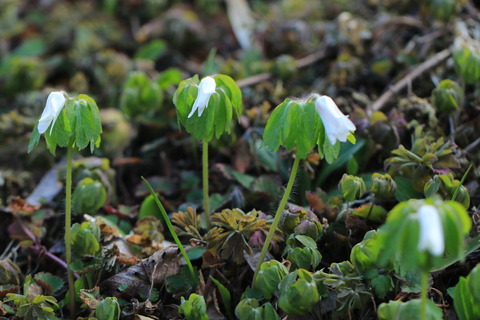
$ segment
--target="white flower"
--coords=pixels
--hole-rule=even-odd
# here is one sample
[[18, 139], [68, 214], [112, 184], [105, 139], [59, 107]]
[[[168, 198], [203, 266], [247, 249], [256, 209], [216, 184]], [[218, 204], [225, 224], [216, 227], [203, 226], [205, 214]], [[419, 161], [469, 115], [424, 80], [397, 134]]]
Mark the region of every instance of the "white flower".
[[38, 133], [43, 134], [48, 128], [51, 124], [50, 134], [51, 134], [55, 123], [57, 119], [65, 104], [66, 99], [63, 92], [59, 91], [55, 91], [50, 93], [47, 99], [46, 105], [38, 124]]
[[320, 116], [324, 125], [326, 134], [331, 144], [334, 145], [337, 140], [341, 142], [346, 142], [348, 136], [351, 132], [356, 130], [356, 127], [348, 117], [341, 112], [331, 97], [323, 95], [318, 97], [315, 102], [315, 107], [317, 112]]
[[197, 97], [194, 103], [191, 111], [187, 118], [190, 118], [198, 108], [198, 116], [201, 116], [205, 108], [207, 108], [209, 100], [212, 94], [215, 93], [216, 85], [215, 80], [211, 77], [207, 76], [201, 80], [198, 88], [198, 92]]
[[420, 234], [418, 246], [418, 250], [424, 250], [429, 251], [432, 255], [437, 256], [441, 256], [444, 252], [444, 236], [443, 229], [439, 214], [437, 210], [434, 206], [430, 205], [422, 205], [418, 211], [418, 218], [420, 230]]

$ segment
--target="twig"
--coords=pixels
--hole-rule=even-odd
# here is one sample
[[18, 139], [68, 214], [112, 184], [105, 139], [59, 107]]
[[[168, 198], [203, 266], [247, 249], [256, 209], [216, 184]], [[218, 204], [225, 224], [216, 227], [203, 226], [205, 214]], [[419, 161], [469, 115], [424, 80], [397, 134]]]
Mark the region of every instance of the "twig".
[[430, 57], [429, 59], [415, 67], [415, 68], [399, 81], [396, 83], [380, 96], [380, 98], [375, 101], [372, 106], [372, 111], [378, 111], [382, 109], [387, 102], [391, 99], [393, 95], [397, 93], [409, 84], [416, 78], [422, 74], [429, 69], [433, 67], [442, 61], [448, 58], [451, 54], [451, 50], [449, 48], [441, 51]]
[[480, 143], [480, 138], [477, 138], [476, 140], [471, 143], [466, 147], [463, 149], [462, 153], [465, 154], [469, 153], [472, 150], [477, 147]]
[[[266, 73], [261, 73], [253, 76], [238, 80], [237, 85], [242, 88], [256, 84], [269, 79], [273, 76], [270, 72], [264, 72]], [[312, 64], [322, 59], [326, 56], [325, 50], [323, 49], [309, 55], [299, 59], [296, 62], [296, 68], [302, 68]]]

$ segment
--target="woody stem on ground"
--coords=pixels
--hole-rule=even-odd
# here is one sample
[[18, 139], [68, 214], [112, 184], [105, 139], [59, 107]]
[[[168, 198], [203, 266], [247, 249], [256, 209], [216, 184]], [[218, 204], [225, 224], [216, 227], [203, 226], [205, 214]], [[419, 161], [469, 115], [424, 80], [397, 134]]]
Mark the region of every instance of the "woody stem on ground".
[[211, 225], [210, 220], [210, 209], [209, 205], [208, 174], [208, 143], [204, 141], [202, 141], [202, 168], [203, 190], [203, 204], [205, 213], [206, 221], [206, 226], [209, 230]]
[[285, 191], [278, 208], [275, 214], [274, 219], [268, 233], [261, 251], [260, 255], [255, 271], [253, 278], [252, 286], [255, 286], [256, 279], [261, 266], [269, 249], [270, 243], [277, 228], [282, 213], [284, 209], [291, 192], [296, 176], [298, 170], [300, 159], [298, 156], [296, 156], [293, 164], [289, 180]]
[[70, 267], [72, 262], [71, 247], [71, 232], [70, 234], [71, 225], [72, 189], [72, 158], [73, 146], [69, 145], [67, 149], [67, 158], [66, 177], [65, 194], [66, 192], [65, 215], [65, 248], [66, 254], [67, 272], [69, 292], [69, 302], [70, 316], [73, 318], [75, 315], [75, 299], [74, 280], [73, 273]]

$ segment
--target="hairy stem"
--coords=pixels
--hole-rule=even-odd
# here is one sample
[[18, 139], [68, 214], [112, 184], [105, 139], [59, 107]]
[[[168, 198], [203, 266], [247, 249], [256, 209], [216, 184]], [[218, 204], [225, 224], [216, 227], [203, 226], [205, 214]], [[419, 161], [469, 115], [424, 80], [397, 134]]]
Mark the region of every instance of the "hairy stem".
[[208, 186], [209, 188], [208, 179], [208, 143], [204, 141], [202, 141], [202, 168], [203, 190], [203, 204], [205, 213], [206, 221], [206, 225], [207, 229], [210, 229], [211, 225], [210, 218], [209, 195], [209, 191]]
[[426, 306], [428, 298], [428, 279], [429, 273], [427, 272], [422, 271], [421, 278], [421, 293], [420, 300], [421, 298], [420, 305], [420, 318], [421, 320], [425, 320], [427, 319], [426, 312]]
[[75, 293], [74, 280], [73, 273], [70, 267], [72, 261], [71, 246], [71, 232], [70, 234], [71, 225], [72, 189], [72, 156], [73, 148], [70, 144], [67, 149], [67, 158], [66, 177], [65, 194], [66, 192], [65, 215], [65, 248], [66, 252], [67, 274], [68, 278], [69, 294], [70, 298], [69, 301], [70, 317], [73, 318], [75, 317]]
[[252, 286], [256, 285], [255, 284], [258, 273], [268, 251], [270, 243], [277, 228], [282, 213], [284, 209], [291, 192], [296, 176], [299, 166], [300, 158], [297, 156], [294, 161], [291, 172], [289, 180], [285, 191], [275, 215], [274, 219], [268, 233], [261, 251], [259, 260], [257, 264], [253, 278]]

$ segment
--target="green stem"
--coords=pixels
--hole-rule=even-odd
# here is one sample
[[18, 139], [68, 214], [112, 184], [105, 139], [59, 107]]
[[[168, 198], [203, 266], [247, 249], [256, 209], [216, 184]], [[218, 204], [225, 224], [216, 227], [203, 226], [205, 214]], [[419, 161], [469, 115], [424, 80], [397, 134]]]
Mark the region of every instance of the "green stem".
[[203, 190], [203, 204], [205, 213], [206, 221], [206, 225], [207, 229], [210, 229], [211, 225], [210, 218], [209, 195], [208, 184], [208, 143], [204, 141], [202, 141], [202, 168]]
[[274, 219], [268, 233], [261, 251], [259, 260], [257, 264], [253, 278], [252, 286], [255, 286], [256, 279], [261, 266], [269, 249], [270, 243], [277, 228], [282, 213], [284, 209], [291, 192], [296, 176], [298, 170], [300, 159], [298, 156], [296, 156], [293, 164], [289, 180], [285, 191], [275, 215]]
[[65, 215], [65, 246], [66, 254], [67, 272], [69, 291], [69, 301], [70, 315], [72, 319], [75, 317], [75, 293], [74, 280], [73, 273], [70, 267], [72, 261], [71, 246], [71, 225], [72, 189], [72, 156], [73, 148], [70, 144], [67, 149], [67, 156], [66, 179], [65, 192], [66, 192]]
[[160, 210], [169, 231], [178, 247], [182, 254], [187, 264], [188, 269], [189, 269], [192, 281], [196, 285], [197, 283], [194, 270], [190, 260], [187, 254], [176, 233], [168, 215], [165, 210], [162, 204], [159, 200], [157, 195], [147, 180], [142, 176], [141, 178], [144, 182], [149, 190], [149, 191], [154, 198], [155, 203]]
[[425, 320], [427, 319], [426, 312], [426, 306], [428, 298], [428, 279], [429, 273], [427, 272], [422, 271], [421, 278], [421, 293], [420, 300], [421, 298], [420, 305], [420, 312], [421, 320]]

